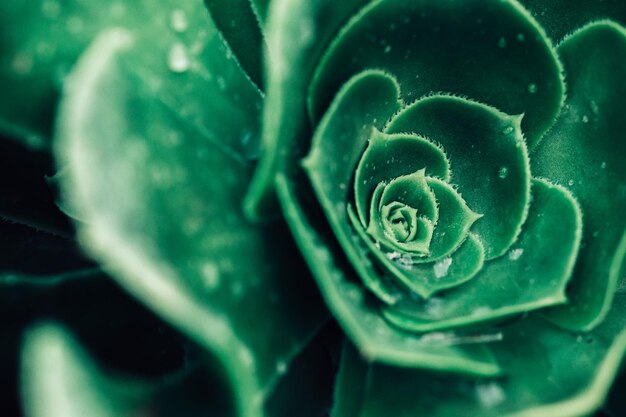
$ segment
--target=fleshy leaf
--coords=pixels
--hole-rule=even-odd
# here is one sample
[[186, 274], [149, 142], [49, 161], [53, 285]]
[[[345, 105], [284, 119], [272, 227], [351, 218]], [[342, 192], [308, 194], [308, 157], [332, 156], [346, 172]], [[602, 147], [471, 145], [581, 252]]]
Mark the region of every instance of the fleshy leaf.
[[[394, 297], [394, 289], [388, 286], [373, 269], [363, 249], [358, 248], [351, 237], [354, 233], [347, 219], [346, 209], [353, 173], [370, 136], [373, 127], [381, 127], [400, 107], [398, 100], [399, 91], [394, 79], [378, 71], [368, 71], [353, 78], [343, 87], [316, 131], [312, 143], [311, 151], [303, 163], [321, 205], [339, 242], [368, 287], [382, 299], [392, 304]], [[341, 164], [336, 159], [337, 155], [342, 155]]]
[[619, 0], [552, 0], [548, 1], [542, 0], [520, 0], [524, 5], [539, 22], [553, 40], [558, 43], [565, 37], [589, 22], [604, 19], [612, 19], [622, 24], [626, 24], [626, 2]]
[[368, 146], [360, 160], [354, 175], [354, 192], [357, 211], [362, 223], [366, 225], [369, 217], [369, 208], [373, 193], [377, 186], [382, 183], [387, 184], [398, 177], [412, 174], [425, 168], [425, 174], [432, 177], [437, 177], [447, 180], [450, 176], [449, 162], [443, 150], [428, 140], [413, 134], [401, 134], [389, 135], [376, 130], [372, 134]]
[[204, 0], [208, 7], [216, 27], [220, 30], [242, 67], [255, 85], [261, 89], [263, 88], [263, 81], [262, 56], [264, 49], [264, 41], [260, 26], [260, 16], [257, 16], [251, 0]]
[[318, 67], [310, 89], [309, 106], [315, 120], [319, 119], [338, 87], [353, 74], [368, 68], [381, 68], [396, 76], [402, 88], [403, 98], [408, 101], [439, 91], [463, 95], [492, 105], [509, 114], [526, 114], [522, 124], [530, 147], [537, 143], [543, 134], [552, 124], [562, 104], [564, 88], [560, 64], [550, 41], [528, 12], [515, 1], [478, 0], [469, 3], [464, 0], [439, 1], [421, 0], [390, 0], [373, 2], [356, 15], [334, 40]]
[[393, 327], [383, 319], [378, 309], [378, 303], [368, 297], [368, 292], [358, 282], [358, 277], [354, 277], [351, 266], [344, 264], [339, 249], [335, 252], [312, 225], [303, 207], [303, 196], [296, 194], [304, 192], [301, 187], [296, 188], [288, 183], [284, 176], [278, 176], [277, 189], [284, 213], [298, 244], [317, 280], [318, 285], [329, 308], [348, 336], [356, 345], [361, 353], [370, 361], [410, 368], [422, 368], [484, 377], [500, 374], [500, 369], [497, 363], [493, 361], [489, 348], [484, 342], [485, 338], [490, 339], [491, 335], [479, 335], [475, 338], [464, 339], [460, 341], [447, 342], [407, 333]]
[[[298, 280], [303, 269], [288, 233], [283, 227], [256, 227], [247, 222], [238, 208], [253, 170], [244, 156], [233, 153], [230, 142], [240, 142], [239, 129], [249, 123], [244, 113], [232, 111], [228, 119], [212, 108], [237, 108], [236, 99], [217, 83], [204, 86], [214, 90], [203, 96], [206, 123], [220, 127], [220, 131], [199, 131], [165, 102], [155, 99], [144, 77], [135, 76], [149, 70], [140, 66], [142, 55], [162, 52], [118, 29], [102, 34], [83, 57], [68, 82], [60, 112], [56, 155], [69, 171], [61, 184], [85, 222], [78, 225], [81, 242], [126, 289], [218, 358], [231, 382], [239, 384], [234, 392], [237, 411], [246, 416], [261, 416], [264, 398], [281, 374], [279, 364], [285, 366], [325, 318], [325, 312], [305, 279]], [[206, 39], [207, 65], [215, 66], [211, 72], [231, 77], [235, 84], [243, 75], [234, 62], [224, 57], [220, 39], [215, 30]], [[155, 68], [153, 78], [163, 79], [165, 90], [167, 78]], [[214, 175], [205, 175], [209, 165]]]
[[439, 222], [433, 236], [430, 255], [424, 262], [440, 259], [448, 255], [458, 248], [467, 236], [471, 227], [482, 215], [475, 213], [468, 207], [466, 202], [456, 190], [447, 183], [436, 178], [429, 178], [428, 182], [436, 197], [439, 207]]
[[[137, 38], [143, 39], [163, 52], [142, 56], [143, 63], [137, 68], [160, 99], [179, 109], [182, 117], [202, 130], [220, 128], [206, 123], [202, 97], [210, 92], [214, 82], [223, 85], [229, 74], [219, 72], [217, 78], [206, 63], [205, 38], [213, 36], [208, 12], [201, 1], [182, 2], [175, 0], [121, 0], [113, 2], [96, 0], [85, 2], [73, 0], [34, 1], [19, 0], [0, 2], [0, 85], [0, 130], [9, 131], [34, 149], [48, 148], [59, 94], [65, 79], [80, 55], [100, 31], [114, 27], [123, 27]], [[233, 111], [258, 115], [259, 99], [250, 99], [251, 94], [259, 94], [252, 84], [244, 79], [231, 94], [240, 96], [239, 108], [216, 108], [227, 121]], [[162, 89], [163, 81], [144, 69], [165, 67], [171, 74], [169, 85], [175, 84], [176, 88]], [[258, 140], [248, 134], [248, 141], [258, 147]]]
[[[574, 417], [591, 414], [600, 408], [620, 367], [626, 350], [626, 300], [619, 296], [606, 322], [589, 334], [583, 335], [562, 330], [534, 315], [502, 329], [503, 341], [494, 345], [494, 351], [506, 370], [506, 378], [482, 380], [437, 375], [431, 372], [379, 365], [370, 365], [365, 377], [357, 381], [346, 376], [338, 381], [352, 381], [362, 385], [352, 387], [355, 402], [362, 398], [357, 408], [360, 412], [349, 417], [377, 417], [383, 415], [394, 417], [425, 415], [436, 417], [478, 416], [483, 417]], [[360, 376], [364, 371], [353, 365]]]
[[521, 127], [521, 116], [511, 116], [500, 112], [492, 107], [457, 97], [447, 96], [432, 96], [417, 101], [397, 114], [386, 128], [387, 133], [413, 132], [441, 145], [449, 159], [452, 176], [450, 182], [458, 186], [458, 191], [473, 211], [484, 216], [475, 223], [472, 229], [480, 238], [486, 249], [486, 260], [502, 255], [516, 239], [526, 216], [530, 197], [530, 173], [529, 162]]
[[573, 270], [580, 243], [582, 231], [582, 216], [577, 203], [565, 189], [542, 180], [533, 180], [533, 200], [524, 229], [517, 242], [507, 255], [487, 262], [473, 279], [460, 287], [442, 293], [436, 298], [423, 302], [408, 300], [385, 310], [386, 317], [398, 325], [408, 330], [425, 332], [491, 321], [552, 305], [566, 302], [565, 289]]
[[389, 184], [375, 190], [371, 203], [369, 224], [367, 230], [373, 239], [393, 250], [399, 250], [415, 256], [424, 256], [428, 255], [434, 227], [438, 219], [438, 208], [434, 193], [430, 190], [425, 175], [425, 168], [413, 174], [401, 176], [392, 180]]
[[381, 250], [361, 228], [354, 212], [350, 206], [349, 215], [356, 230], [369, 249], [371, 253], [385, 269], [391, 272], [403, 285], [423, 298], [429, 298], [437, 291], [456, 286], [471, 279], [478, 273], [484, 262], [484, 249], [479, 239], [471, 234], [461, 247], [449, 257], [436, 262], [415, 262], [413, 258], [403, 253], [383, 253]]
[[245, 212], [250, 219], [261, 220], [275, 217], [278, 207], [274, 186], [274, 180], [276, 172], [284, 172], [290, 175], [299, 168], [296, 163], [305, 155], [310, 144], [302, 138], [311, 137], [310, 128], [306, 110], [306, 93], [311, 75], [321, 55], [334, 35], [350, 16], [363, 5], [372, 0], [274, 0], [270, 2], [265, 33], [271, 58], [266, 61], [266, 94], [263, 117], [263, 152], [244, 204]]
[[587, 26], [563, 42], [558, 49], [568, 74], [569, 94], [565, 106], [554, 127], [546, 136], [545, 140], [532, 156], [534, 174], [549, 178], [569, 188], [580, 203], [584, 214], [584, 233], [581, 248], [568, 294], [570, 303], [551, 312], [550, 318], [562, 326], [575, 329], [589, 329], [599, 324], [607, 313], [611, 304], [626, 254], [626, 167], [623, 160], [626, 153], [626, 118], [624, 112], [626, 89], [623, 77], [626, 72], [626, 30], [617, 25], [606, 21]]
[[160, 416], [202, 416], [209, 412], [215, 416], [231, 416], [232, 408], [216, 383], [199, 371], [185, 372], [155, 381], [126, 377], [113, 377], [102, 373], [67, 331], [56, 325], [42, 325], [28, 332], [22, 354], [22, 391], [26, 413], [32, 417], [130, 417], [148, 413], [156, 413]]

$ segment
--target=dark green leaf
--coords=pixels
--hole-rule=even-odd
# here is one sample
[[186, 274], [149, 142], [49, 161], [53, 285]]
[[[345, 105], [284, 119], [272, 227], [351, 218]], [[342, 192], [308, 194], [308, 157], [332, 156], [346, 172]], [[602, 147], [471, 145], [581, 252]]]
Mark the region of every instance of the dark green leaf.
[[[618, 372], [626, 350], [626, 300], [620, 295], [605, 323], [589, 334], [571, 333], [554, 326], [537, 316], [529, 317], [502, 329], [503, 341], [494, 345], [494, 349], [506, 372], [502, 378], [482, 380], [434, 374], [426, 371], [379, 365], [371, 365], [366, 378], [360, 379], [362, 390], [361, 412], [350, 416], [367, 417], [412, 417], [418, 415], [437, 417], [566, 417], [590, 415], [602, 405], [613, 380]], [[344, 376], [339, 382], [350, 381], [358, 382]], [[364, 372], [357, 367], [358, 375]], [[359, 392], [358, 388], [352, 387], [352, 391]]]
[[566, 36], [585, 25], [589, 22], [604, 19], [612, 19], [622, 24], [626, 24], [626, 3], [622, 0], [552, 0], [548, 1], [542, 0], [520, 0], [539, 22], [553, 40], [558, 43]]
[[529, 13], [515, 1], [467, 0], [432, 1], [428, 0], [391, 0], [373, 2], [362, 10], [342, 31], [333, 42], [318, 66], [310, 89], [309, 104], [314, 120], [319, 120], [339, 87], [354, 74], [368, 68], [380, 68], [394, 75], [402, 87], [403, 97], [407, 102], [439, 91], [467, 96], [491, 105], [511, 115], [524, 113], [523, 128], [531, 149], [538, 142], [543, 134], [552, 124], [562, 104], [564, 88], [560, 64], [551, 43]]
[[390, 364], [408, 368], [424, 368], [480, 376], [492, 376], [501, 373], [498, 364], [494, 362], [488, 346], [484, 344], [482, 336], [476, 336], [481, 343], [477, 344], [471, 339], [463, 343], [442, 344], [427, 337], [406, 333], [392, 326], [381, 317], [376, 300], [372, 300], [364, 288], [356, 282], [351, 267], [343, 265], [339, 254], [329, 248], [329, 244], [311, 224], [304, 210], [303, 194], [305, 190], [291, 186], [283, 176], [277, 181], [279, 196], [285, 216], [290, 225], [299, 246], [316, 278], [323, 296], [330, 310], [364, 357], [370, 361]]
[[265, 33], [271, 58], [266, 61], [266, 94], [263, 118], [263, 153], [245, 201], [245, 211], [249, 218], [259, 220], [276, 217], [277, 206], [274, 188], [274, 180], [276, 172], [286, 172], [291, 175], [293, 171], [299, 169], [298, 161], [307, 151], [309, 142], [303, 139], [311, 136], [306, 109], [306, 97], [310, 78], [320, 57], [334, 35], [356, 10], [371, 0], [273, 0], [269, 9]]
[[[489, 261], [471, 281], [459, 287], [440, 294], [435, 298], [421, 302], [410, 300], [388, 309], [385, 314], [395, 323], [413, 331], [430, 331], [485, 322], [565, 302], [565, 288], [574, 267], [582, 233], [582, 216], [577, 204], [566, 189], [536, 179], [533, 183], [533, 201], [522, 233], [508, 255]], [[454, 267], [456, 260], [453, 255], [450, 270]]]
[[590, 24], [563, 42], [558, 49], [566, 69], [569, 92], [566, 104], [554, 127], [547, 135], [544, 141], [531, 156], [534, 174], [548, 178], [569, 188], [580, 203], [584, 217], [583, 240], [568, 295], [570, 303], [551, 312], [550, 317], [559, 324], [574, 329], [589, 329], [599, 324], [609, 310], [626, 255], [626, 168], [623, 158], [626, 153], [626, 118], [624, 114], [626, 87], [622, 77], [626, 72], [626, 31], [618, 25], [608, 22]]
[[234, 53], [242, 67], [255, 85], [261, 89], [263, 88], [263, 73], [262, 60], [265, 44], [260, 27], [260, 21], [261, 17], [256, 14], [253, 4], [253, 0], [205, 0], [215, 24]]
[[450, 162], [451, 178], [449, 182], [458, 186], [458, 190], [472, 211], [483, 215], [475, 224], [472, 229], [480, 238], [485, 247], [488, 260], [502, 255], [517, 238], [527, 213], [530, 196], [530, 174], [529, 161], [521, 127], [521, 116], [511, 116], [500, 112], [492, 107], [465, 99], [451, 96], [432, 96], [417, 101], [397, 114], [385, 129], [387, 133], [413, 132], [441, 145]]

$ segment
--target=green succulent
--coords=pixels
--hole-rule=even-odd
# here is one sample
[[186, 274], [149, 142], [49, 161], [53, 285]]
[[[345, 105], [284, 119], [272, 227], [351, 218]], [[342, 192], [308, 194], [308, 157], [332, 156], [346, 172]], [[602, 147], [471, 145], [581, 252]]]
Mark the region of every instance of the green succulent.
[[626, 350], [626, 163], [626, 116], [622, 107], [626, 91], [626, 3], [620, 0], [344, 0], [273, 0], [139, 1], [19, 0], [0, 5], [0, 129], [4, 147], [0, 229], [6, 261], [0, 263], [0, 304], [9, 321], [3, 328], [2, 364], [14, 363], [22, 332], [20, 388], [24, 414], [35, 417], [170, 415], [389, 417], [418, 416], [569, 416], [624, 415], [622, 359]]

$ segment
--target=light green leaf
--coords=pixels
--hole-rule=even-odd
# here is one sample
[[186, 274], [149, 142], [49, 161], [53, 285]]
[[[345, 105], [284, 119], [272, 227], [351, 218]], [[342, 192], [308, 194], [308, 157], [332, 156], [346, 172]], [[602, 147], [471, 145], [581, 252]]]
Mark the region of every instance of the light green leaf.
[[370, 202], [376, 188], [382, 183], [387, 184], [398, 177], [412, 174], [425, 168], [425, 174], [432, 177], [438, 177], [445, 180], [449, 179], [450, 175], [449, 161], [443, 149], [425, 138], [408, 132], [400, 134], [391, 135], [380, 132], [374, 131], [354, 173], [354, 195], [358, 215], [364, 225], [368, 223]]
[[553, 180], [570, 189], [580, 203], [584, 217], [584, 233], [581, 248], [568, 294], [570, 303], [551, 312], [550, 316], [557, 324], [574, 329], [589, 329], [599, 324], [609, 310], [626, 255], [626, 165], [623, 158], [626, 153], [626, 120], [623, 109], [625, 104], [626, 88], [623, 77], [626, 72], [626, 32], [623, 27], [609, 22], [598, 22], [585, 27], [563, 42], [558, 49], [568, 75], [567, 79], [570, 92], [565, 106], [554, 127], [547, 135], [544, 141], [531, 156], [533, 173]]
[[[126, 289], [217, 357], [231, 381], [238, 414], [249, 416], [261, 416], [263, 403], [285, 366], [326, 316], [312, 290], [287, 233], [281, 226], [257, 227], [249, 224], [238, 209], [252, 171], [240, 147], [240, 131], [255, 125], [238, 103], [245, 98], [231, 95], [231, 87], [243, 94], [246, 90], [239, 87], [246, 80], [234, 61], [228, 59], [215, 30], [203, 40], [209, 71], [224, 77], [225, 89], [218, 83], [205, 83], [203, 95], [196, 90], [193, 96], [202, 101], [203, 122], [216, 130], [200, 130], [163, 98], [170, 89], [177, 89], [182, 74], [173, 74], [165, 67], [144, 67], [152, 63], [144, 57], [165, 53], [156, 45], [142, 42], [127, 32], [114, 30], [102, 34], [83, 57], [68, 82], [61, 108], [55, 155], [69, 170], [61, 184], [73, 207], [85, 222], [78, 225], [81, 242]], [[163, 82], [157, 93], [151, 88], [150, 79]], [[153, 76], [148, 79], [140, 75], [147, 72]]]

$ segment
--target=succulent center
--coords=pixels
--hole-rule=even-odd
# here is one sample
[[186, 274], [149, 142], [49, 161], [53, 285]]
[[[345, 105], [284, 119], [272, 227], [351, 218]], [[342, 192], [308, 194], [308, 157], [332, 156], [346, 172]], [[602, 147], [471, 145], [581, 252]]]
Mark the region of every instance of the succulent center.
[[382, 221], [385, 235], [389, 238], [401, 243], [412, 241], [417, 234], [417, 210], [414, 208], [397, 201], [383, 206], [381, 213]]

